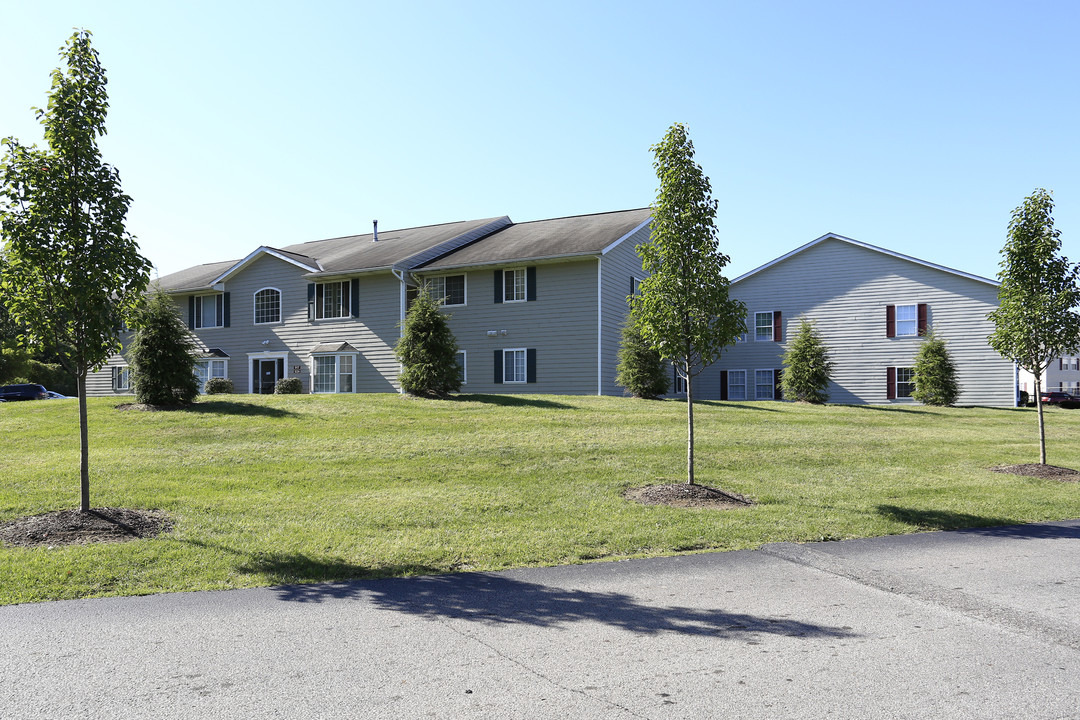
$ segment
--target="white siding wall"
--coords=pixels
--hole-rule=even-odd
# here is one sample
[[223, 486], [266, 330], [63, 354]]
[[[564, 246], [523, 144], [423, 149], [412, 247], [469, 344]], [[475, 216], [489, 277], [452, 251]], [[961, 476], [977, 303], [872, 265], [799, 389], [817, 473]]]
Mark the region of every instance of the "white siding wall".
[[[706, 370], [697, 386], [703, 398], [719, 398], [719, 370], [746, 369], [748, 386], [752, 385], [754, 370], [782, 367], [781, 353], [798, 328], [801, 315], [815, 322], [836, 363], [829, 392], [831, 403], [911, 403], [910, 399], [887, 400], [886, 366], [911, 367], [921, 339], [916, 337], [886, 337], [886, 305], [927, 303], [929, 324], [945, 341], [957, 369], [962, 390], [958, 403], [965, 405], [1013, 406], [1014, 402], [1014, 373], [1012, 364], [989, 347], [986, 339], [993, 327], [986, 315], [997, 306], [997, 287], [841, 241], [831, 239], [732, 285], [732, 295], [747, 304], [748, 341], [729, 349], [717, 364]], [[778, 310], [782, 313], [784, 332], [783, 343], [754, 341], [754, 313]]]

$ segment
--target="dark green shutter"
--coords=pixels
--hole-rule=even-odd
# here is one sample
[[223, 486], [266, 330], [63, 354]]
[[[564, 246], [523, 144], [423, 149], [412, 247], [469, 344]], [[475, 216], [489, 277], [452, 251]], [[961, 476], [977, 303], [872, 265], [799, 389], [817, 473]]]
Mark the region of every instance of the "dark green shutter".
[[720, 400], [725, 401], [729, 399], [728, 394], [728, 371], [724, 370], [720, 370]]
[[359, 317], [360, 310], [359, 293], [359, 278], [355, 278], [350, 281], [350, 297], [351, 317]]
[[503, 384], [503, 354], [501, 350], [494, 350], [494, 383], [499, 384]]
[[527, 366], [526, 371], [526, 376], [527, 383], [536, 383], [536, 349], [526, 349], [526, 362]]
[[783, 400], [782, 381], [783, 368], [779, 368], [774, 370], [774, 400]]
[[222, 324], [225, 327], [230, 327], [231, 316], [230, 303], [230, 292], [224, 292], [222, 296], [222, 304], [223, 308], [222, 315], [223, 315]]
[[527, 278], [526, 301], [536, 301], [536, 267], [528, 267], [526, 273]]
[[189, 317], [188, 324], [190, 329], [195, 330], [195, 312], [196, 300], [194, 296], [189, 296]]
[[[503, 303], [503, 270], [494, 270], [494, 303]], [[496, 381], [501, 383], [501, 380]]]
[[307, 295], [308, 301], [308, 320], [313, 322], [316, 318], [315, 307], [315, 283], [309, 283]]

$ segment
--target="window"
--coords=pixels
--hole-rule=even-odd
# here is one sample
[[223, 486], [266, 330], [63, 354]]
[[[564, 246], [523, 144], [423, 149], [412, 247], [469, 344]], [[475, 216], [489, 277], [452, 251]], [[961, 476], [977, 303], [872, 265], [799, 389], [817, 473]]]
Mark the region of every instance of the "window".
[[755, 341], [773, 341], [773, 312], [759, 312], [755, 314]]
[[503, 382], [508, 383], [524, 383], [527, 381], [526, 370], [526, 349], [503, 350]]
[[131, 377], [130, 368], [126, 366], [114, 366], [112, 370], [113, 376], [113, 391], [127, 391], [131, 390]]
[[746, 400], [746, 370], [728, 370], [728, 400]]
[[504, 271], [503, 275], [504, 287], [503, 302], [513, 302], [526, 301], [527, 297], [527, 277], [525, 268], [517, 268]]
[[459, 368], [459, 378], [462, 384], [467, 384], [467, 374], [466, 351], [460, 350], [456, 352], [456, 358]]
[[199, 393], [205, 393], [206, 383], [213, 378], [223, 378], [227, 377], [227, 361], [223, 359], [205, 359], [203, 360], [197, 360], [195, 366], [195, 375], [199, 383]]
[[911, 305], [897, 305], [895, 309], [896, 311], [896, 336], [916, 336], [918, 333], [918, 306], [913, 304]]
[[217, 295], [197, 296], [193, 298], [193, 324], [195, 329], [219, 327], [223, 326], [223, 295]]
[[281, 293], [277, 289], [271, 288], [265, 288], [255, 293], [254, 298], [254, 324], [277, 323], [281, 321]]
[[746, 332], [744, 332], [736, 336], [736, 343], [745, 342], [747, 342], [748, 336]]
[[632, 276], [630, 282], [630, 296], [639, 296], [641, 293], [640, 286], [643, 281], [639, 278]]
[[676, 394], [685, 394], [687, 390], [686, 383], [686, 379], [675, 370], [674, 373], [674, 382], [673, 384], [674, 388], [673, 392]]
[[443, 305], [466, 305], [465, 274], [430, 278], [425, 281], [431, 296], [437, 300], [443, 300]]
[[914, 380], [915, 376], [914, 369], [910, 368], [896, 367], [896, 389], [895, 393], [897, 398], [910, 398], [915, 388]]
[[770, 400], [774, 399], [774, 390], [775, 386], [774, 379], [774, 372], [771, 368], [767, 370], [755, 370], [755, 400]]
[[350, 282], [345, 280], [340, 282], [322, 283], [315, 284], [315, 318], [322, 319], [350, 317]]
[[314, 356], [314, 373], [312, 385], [312, 393], [349, 393], [354, 392], [354, 372], [355, 356], [351, 354]]

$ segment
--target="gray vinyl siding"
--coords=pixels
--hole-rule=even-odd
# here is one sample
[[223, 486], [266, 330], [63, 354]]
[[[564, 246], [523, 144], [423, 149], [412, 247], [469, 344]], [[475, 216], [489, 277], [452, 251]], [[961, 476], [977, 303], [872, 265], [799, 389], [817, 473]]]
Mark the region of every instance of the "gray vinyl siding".
[[[719, 362], [704, 372], [694, 391], [697, 397], [719, 399], [719, 370], [746, 370], [749, 398], [755, 370], [782, 368], [782, 353], [798, 327], [800, 315], [814, 321], [831, 352], [835, 365], [829, 391], [832, 403], [912, 403], [910, 399], [887, 400], [886, 367], [911, 367], [922, 339], [915, 337], [886, 338], [886, 305], [928, 304], [928, 323], [947, 343], [961, 386], [960, 405], [1012, 406], [1014, 402], [1014, 372], [1012, 364], [990, 348], [986, 339], [993, 327], [986, 315], [997, 306], [997, 286], [834, 239], [829, 239], [732, 285], [732, 295], [747, 304], [748, 341], [729, 348]], [[784, 333], [783, 343], [754, 341], [754, 314], [778, 310], [782, 313]]]
[[632, 277], [644, 278], [640, 259], [636, 253], [636, 246], [649, 240], [650, 227], [646, 225], [607, 252], [601, 259], [601, 304], [599, 377], [599, 393], [606, 395], [624, 395], [624, 389], [615, 383], [618, 350], [621, 343], [621, 332], [629, 310], [627, 299], [631, 291], [630, 282]]
[[[536, 265], [536, 301], [495, 303], [494, 266], [480, 270], [431, 272], [427, 276], [466, 274], [466, 305], [444, 308], [451, 317], [449, 323], [460, 349], [467, 352], [467, 384], [462, 387], [462, 393], [518, 393], [595, 394], [597, 390], [597, 259], [583, 260]], [[535, 349], [537, 361], [536, 383], [494, 383], [494, 350], [518, 348]], [[497, 268], [524, 267], [518, 263]]]
[[133, 396], [133, 390], [121, 391], [113, 390], [112, 379], [113, 367], [124, 367], [130, 365], [122, 354], [115, 354], [110, 356], [105, 365], [96, 372], [89, 373], [87, 377], [87, 396], [103, 397], [114, 396]]
[[[271, 256], [262, 256], [227, 281], [224, 290], [230, 293], [231, 317], [230, 327], [202, 329], [194, 332], [205, 348], [217, 348], [229, 355], [228, 373], [237, 392], [249, 392], [252, 361], [248, 353], [285, 353], [285, 377], [299, 377], [305, 392], [311, 392], [312, 357], [309, 351], [320, 343], [347, 342], [360, 351], [355, 368], [355, 387], [358, 392], [392, 392], [396, 390], [397, 363], [393, 351], [399, 332], [397, 326], [400, 315], [399, 282], [389, 271], [362, 275], [359, 284], [360, 317], [327, 319], [310, 322], [308, 318], [308, 281], [297, 266]], [[255, 325], [254, 320], [254, 294], [267, 287], [281, 291], [281, 323]], [[179, 298], [181, 305], [187, 304], [187, 296]]]

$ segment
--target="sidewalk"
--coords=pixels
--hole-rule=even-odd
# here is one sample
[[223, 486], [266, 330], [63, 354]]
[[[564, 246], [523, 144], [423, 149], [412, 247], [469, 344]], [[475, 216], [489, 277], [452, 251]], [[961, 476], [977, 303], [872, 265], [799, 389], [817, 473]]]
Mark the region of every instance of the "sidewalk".
[[1077, 718], [1080, 712], [1080, 521], [1065, 522], [805, 545], [773, 544], [759, 550], [504, 572], [1, 607], [0, 718], [704, 718]]

